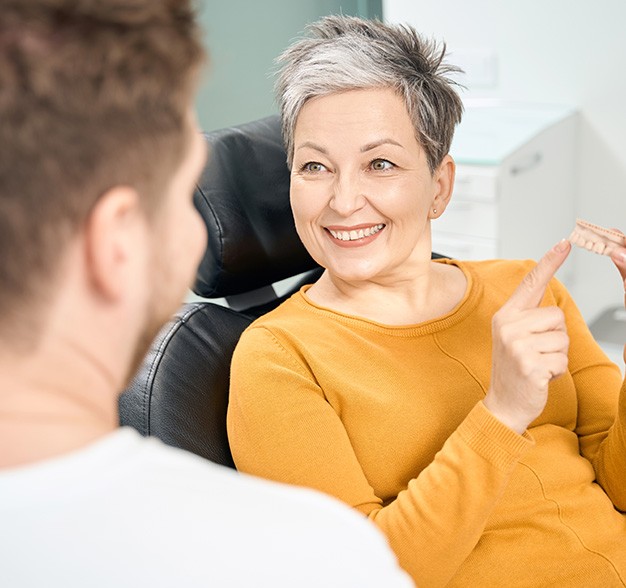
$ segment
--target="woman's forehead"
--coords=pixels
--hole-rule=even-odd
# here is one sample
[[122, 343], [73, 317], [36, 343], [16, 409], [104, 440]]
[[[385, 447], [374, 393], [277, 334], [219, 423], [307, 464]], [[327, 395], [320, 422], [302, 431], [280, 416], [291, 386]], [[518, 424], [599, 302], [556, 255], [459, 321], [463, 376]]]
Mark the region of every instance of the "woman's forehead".
[[363, 152], [383, 143], [394, 145], [403, 146], [416, 140], [412, 122], [404, 102], [400, 96], [390, 88], [378, 89], [352, 90], [313, 98], [304, 105], [296, 122], [294, 137], [296, 150], [303, 147], [314, 146], [323, 150], [328, 142], [340, 142], [354, 146]]

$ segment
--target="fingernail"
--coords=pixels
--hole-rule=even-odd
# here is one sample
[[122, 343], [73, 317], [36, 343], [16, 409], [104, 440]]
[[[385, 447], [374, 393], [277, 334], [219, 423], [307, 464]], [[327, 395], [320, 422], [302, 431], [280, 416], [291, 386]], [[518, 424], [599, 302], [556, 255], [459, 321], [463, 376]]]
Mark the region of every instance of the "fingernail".
[[555, 245], [554, 250], [558, 252], [562, 252], [566, 250], [568, 247], [568, 240], [564, 238]]

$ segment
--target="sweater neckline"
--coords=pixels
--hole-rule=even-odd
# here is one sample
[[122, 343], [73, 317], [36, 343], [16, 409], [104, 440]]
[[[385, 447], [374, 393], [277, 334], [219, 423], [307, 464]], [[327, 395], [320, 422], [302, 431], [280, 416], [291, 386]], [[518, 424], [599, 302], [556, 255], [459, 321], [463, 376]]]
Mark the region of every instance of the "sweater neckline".
[[389, 325], [358, 316], [349, 314], [319, 305], [311, 300], [306, 293], [312, 284], [304, 285], [291, 299], [300, 306], [315, 314], [333, 318], [333, 319], [356, 328], [377, 332], [393, 336], [408, 337], [430, 334], [445, 330], [464, 320], [476, 307], [481, 296], [482, 284], [478, 281], [471, 265], [462, 261], [451, 259], [436, 259], [434, 263], [444, 263], [458, 267], [465, 275], [467, 282], [466, 292], [460, 302], [448, 313], [421, 323], [402, 325]]

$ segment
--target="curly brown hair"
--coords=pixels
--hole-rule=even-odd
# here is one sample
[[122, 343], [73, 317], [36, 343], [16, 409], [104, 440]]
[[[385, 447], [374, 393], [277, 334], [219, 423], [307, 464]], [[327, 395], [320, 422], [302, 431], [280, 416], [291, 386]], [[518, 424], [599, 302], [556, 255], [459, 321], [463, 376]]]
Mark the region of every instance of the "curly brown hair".
[[4, 321], [21, 306], [36, 298], [45, 298], [65, 245], [84, 223], [98, 198], [113, 186], [126, 185], [136, 188], [148, 213], [155, 208], [168, 177], [182, 161], [188, 140], [187, 114], [192, 100], [198, 70], [205, 56], [191, 0], [0, 0], [0, 321]]

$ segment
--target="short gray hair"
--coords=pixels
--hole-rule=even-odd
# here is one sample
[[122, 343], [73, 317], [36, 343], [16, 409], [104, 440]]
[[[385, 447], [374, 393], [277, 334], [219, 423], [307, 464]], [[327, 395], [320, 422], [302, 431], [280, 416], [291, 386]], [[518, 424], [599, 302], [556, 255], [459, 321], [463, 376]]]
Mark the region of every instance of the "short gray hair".
[[462, 70], [444, 62], [446, 47], [423, 37], [408, 25], [392, 25], [377, 21], [339, 15], [325, 17], [307, 27], [308, 36], [292, 44], [275, 60], [279, 68], [275, 89], [281, 115], [283, 137], [290, 169], [293, 161], [295, 124], [303, 105], [312, 98], [355, 89], [392, 88], [403, 98], [414, 126], [417, 140], [424, 149], [431, 173], [435, 170], [449, 150], [456, 124], [460, 122], [463, 110], [461, 99], [455, 90], [456, 82], [449, 76]]

